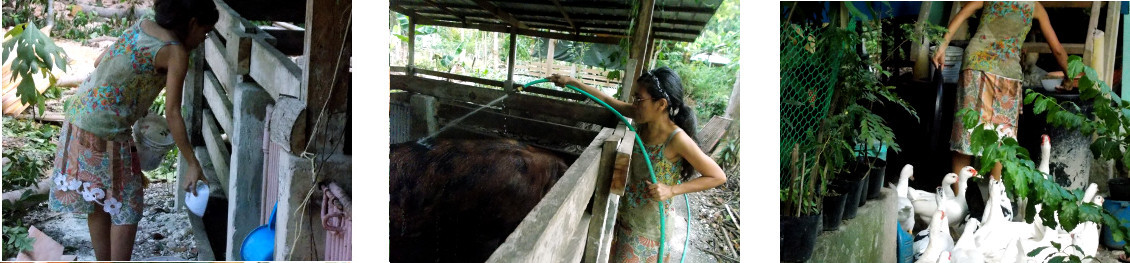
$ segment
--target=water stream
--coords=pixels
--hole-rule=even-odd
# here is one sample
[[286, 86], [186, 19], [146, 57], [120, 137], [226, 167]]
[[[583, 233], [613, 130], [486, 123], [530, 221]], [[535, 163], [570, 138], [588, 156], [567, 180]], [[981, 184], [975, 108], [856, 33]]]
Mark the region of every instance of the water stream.
[[419, 144], [424, 145], [429, 145], [427, 142], [439, 134], [459, 123], [468, 117], [475, 114], [480, 111], [486, 108], [494, 105], [508, 97], [508, 94], [500, 97], [460, 117], [448, 122], [445, 126], [432, 133], [427, 136], [415, 141]]

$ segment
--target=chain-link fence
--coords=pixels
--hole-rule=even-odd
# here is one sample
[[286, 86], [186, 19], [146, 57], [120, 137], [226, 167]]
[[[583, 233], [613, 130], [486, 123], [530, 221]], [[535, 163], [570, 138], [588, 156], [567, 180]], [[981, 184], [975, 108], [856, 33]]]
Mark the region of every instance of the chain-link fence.
[[828, 112], [843, 52], [836, 43], [830, 43], [825, 35], [831, 29], [827, 27], [816, 27], [788, 23], [781, 26], [780, 37], [781, 41], [780, 60], [781, 73], [780, 120], [780, 155], [782, 186], [786, 185], [790, 170], [791, 152], [795, 144], [803, 144], [812, 139], [806, 135], [810, 130], [814, 131]]

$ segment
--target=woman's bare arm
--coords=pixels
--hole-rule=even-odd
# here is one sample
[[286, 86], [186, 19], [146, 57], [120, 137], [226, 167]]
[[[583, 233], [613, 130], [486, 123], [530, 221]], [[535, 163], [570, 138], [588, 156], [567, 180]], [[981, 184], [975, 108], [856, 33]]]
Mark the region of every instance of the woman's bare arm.
[[169, 128], [173, 136], [175, 143], [181, 154], [185, 159], [188, 167], [182, 167], [188, 171], [186, 178], [189, 182], [185, 182], [186, 191], [195, 194], [196, 180], [201, 180], [208, 181], [203, 176], [191, 145], [189, 141], [181, 110], [184, 80], [187, 72], [188, 55], [181, 45], [172, 45], [167, 47], [170, 52], [167, 61], [167, 72], [165, 112]]
[[586, 92], [603, 101], [626, 117], [632, 118], [636, 115], [635, 108], [631, 103], [625, 102], [608, 95], [593, 87], [587, 85], [571, 77], [554, 74], [548, 79], [559, 86], [570, 85], [578, 88]]
[[1058, 63], [1065, 72], [1067, 71], [1067, 60], [1068, 56], [1062, 45], [1059, 41], [1055, 32], [1051, 25], [1050, 20], [1045, 10], [1041, 4], [1037, 2], [1036, 7], [1035, 17], [1039, 22], [1040, 29], [1046, 39], [1049, 46]]
[[977, 10], [983, 6], [983, 1], [971, 1], [969, 2], [965, 2], [961, 10], [950, 22], [948, 27], [948, 31], [945, 35], [941, 43], [939, 43], [938, 48], [932, 60], [936, 68], [941, 69], [944, 67], [944, 58], [945, 50], [948, 46], [958, 28]]
[[680, 184], [672, 186], [672, 191], [674, 195], [697, 192], [713, 188], [725, 183], [727, 179], [725, 173], [717, 163], [702, 151], [694, 141], [684, 133], [680, 133], [677, 137], [677, 142], [672, 142], [680, 156], [681, 156], [690, 163], [692, 167], [684, 167], [684, 169], [693, 168], [701, 174], [702, 176]]

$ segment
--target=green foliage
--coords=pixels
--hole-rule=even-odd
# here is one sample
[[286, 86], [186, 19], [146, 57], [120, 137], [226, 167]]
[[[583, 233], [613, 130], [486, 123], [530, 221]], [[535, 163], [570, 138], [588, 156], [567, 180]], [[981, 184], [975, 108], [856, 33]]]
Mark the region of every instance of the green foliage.
[[25, 226], [20, 226], [16, 225], [10, 226], [6, 224], [3, 227], [3, 239], [4, 237], [3, 246], [3, 258], [11, 258], [16, 257], [19, 252], [24, 251], [30, 251], [34, 242], [33, 238], [28, 237], [28, 228]]
[[7, 61], [12, 52], [16, 52], [11, 68], [13, 73], [10, 79], [14, 81], [17, 75], [22, 78], [17, 87], [17, 95], [24, 104], [37, 105], [40, 112], [44, 112], [46, 96], [38, 93], [33, 78], [34, 74], [39, 74], [49, 80], [49, 87], [54, 88], [57, 79], [51, 71], [53, 66], [65, 71], [67, 64], [65, 51], [54, 44], [53, 40], [46, 36], [32, 23], [17, 25], [4, 36], [11, 38], [3, 42], [3, 61]]
[[7, 192], [35, 184], [42, 176], [44, 170], [50, 168], [53, 162], [56, 146], [51, 139], [57, 136], [59, 130], [56, 126], [39, 124], [33, 121], [16, 119], [9, 117], [4, 117], [3, 136], [7, 140], [18, 140], [24, 143], [19, 147], [4, 147], [2, 151], [3, 157], [9, 160], [3, 167], [3, 190]]
[[720, 153], [718, 158], [716, 161], [724, 170], [730, 168], [734, 167], [738, 164], [739, 158], [739, 148], [740, 146], [739, 141], [739, 137], [735, 136], [731, 140], [727, 140], [727, 142], [723, 144], [721, 149], [719, 149]]
[[[1001, 138], [993, 128], [978, 122], [979, 114], [969, 109], [958, 111], [966, 129], [974, 129], [971, 138], [971, 150], [981, 155], [980, 169], [989, 170], [998, 162], [1003, 166], [1002, 177], [1007, 193], [1016, 200], [1027, 200], [1029, 214], [1023, 215], [1027, 223], [1031, 223], [1036, 215], [1034, 205], [1039, 202], [1043, 207], [1039, 215], [1046, 226], [1056, 228], [1055, 213], [1058, 212], [1059, 222], [1065, 230], [1071, 231], [1082, 222], [1093, 222], [1110, 227], [1116, 240], [1122, 240], [1130, 230], [1121, 226], [1121, 222], [1107, 211], [1091, 203], [1080, 203], [1083, 193], [1082, 189], [1071, 191], [1065, 189], [1039, 172], [1026, 149], [1019, 146], [1015, 139], [1007, 137]], [[1084, 73], [1079, 86], [1082, 99], [1093, 101], [1095, 119], [1068, 110], [1065, 106], [1077, 108], [1078, 106], [1070, 103], [1060, 104], [1053, 98], [1028, 90], [1023, 103], [1033, 105], [1035, 114], [1044, 114], [1050, 124], [1060, 128], [1076, 129], [1086, 134], [1095, 133], [1098, 138], [1091, 146], [1092, 152], [1102, 160], [1115, 160], [1124, 171], [1128, 161], [1122, 160], [1125, 155], [1121, 150], [1128, 142], [1124, 131], [1130, 119], [1123, 111], [1128, 103], [1117, 103], [1118, 98], [1110, 93], [1110, 88], [1093, 74], [1094, 70], [1082, 64], [1080, 57], [1072, 56], [1069, 60], [1068, 74], [1072, 76]], [[1075, 260], [1068, 256], [1059, 260]], [[1130, 251], [1130, 246], [1124, 246], [1123, 250]]]
[[149, 109], [150, 112], [159, 116], [165, 116], [165, 107], [166, 99], [165, 92], [161, 90], [161, 92], [156, 98], [152, 104]]

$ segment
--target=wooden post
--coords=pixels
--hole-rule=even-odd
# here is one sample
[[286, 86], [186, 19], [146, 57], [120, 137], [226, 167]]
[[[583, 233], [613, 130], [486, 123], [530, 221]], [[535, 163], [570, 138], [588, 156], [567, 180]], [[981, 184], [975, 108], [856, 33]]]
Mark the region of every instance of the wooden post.
[[[915, 47], [917, 53], [912, 56], [912, 57], [916, 58], [914, 69], [914, 73], [915, 79], [924, 80], [930, 76], [929, 67], [930, 69], [930, 57], [929, 46], [930, 44], [926, 38], [922, 37], [916, 40]], [[916, 25], [915, 31], [921, 33], [924, 29], [924, 24], [928, 21], [930, 10], [932, 6], [932, 2], [927, 1], [922, 3], [919, 16]], [[946, 52], [943, 50], [939, 50], [935, 52]]]
[[1105, 72], [1101, 73], [1104, 81], [1113, 87], [1114, 74], [1115, 70], [1114, 68], [1116, 57], [1117, 46], [1119, 37], [1119, 31], [1118, 24], [1120, 17], [1120, 13], [1121, 9], [1120, 2], [1116, 1], [1107, 1], [1107, 8], [1106, 35], [1105, 41], [1106, 42], [1104, 55], [1105, 53]]
[[733, 119], [737, 119], [740, 115], [739, 104], [739, 90], [740, 75], [735, 77], [735, 82], [733, 86], [729, 102], [726, 110], [723, 116], [729, 118]]
[[639, 14], [636, 27], [633, 33], [630, 51], [629, 63], [625, 69], [623, 85], [620, 91], [620, 99], [626, 101], [630, 98], [634, 80], [640, 76], [642, 71], [647, 65], [645, 62], [647, 54], [647, 46], [652, 33], [652, 28], [653, 12], [655, 5], [655, 0], [643, 0], [640, 4]]
[[[233, 129], [230, 133], [232, 149], [230, 167], [230, 175], [227, 192], [228, 200], [227, 238], [231, 241], [239, 241], [259, 225], [262, 211], [258, 208], [263, 204], [262, 196], [264, 155], [263, 148], [264, 121], [267, 106], [271, 101], [270, 95], [258, 85], [250, 82], [239, 83], [235, 89], [233, 119]], [[241, 242], [227, 242], [226, 255], [241, 255]]]
[[514, 80], [513, 76], [514, 74], [516, 59], [516, 40], [517, 34], [512, 31], [510, 34], [510, 38], [508, 58], [507, 74], [507, 78], [504, 84], [503, 88], [508, 94], [513, 92], [514, 88], [513, 89]]
[[[350, 93], [351, 77], [349, 70], [349, 59], [352, 55], [351, 36], [351, 21], [352, 1], [323, 1], [307, 0], [305, 42], [304, 48], [308, 63], [303, 69], [302, 80], [305, 97], [306, 128], [297, 135], [309, 139], [306, 143], [298, 145], [297, 149], [291, 149], [295, 153], [306, 151], [320, 154], [341, 153], [340, 141], [343, 140], [344, 118]], [[292, 138], [292, 145], [298, 140]]]
[[417, 16], [409, 16], [409, 28], [408, 39], [409, 37], [408, 46], [408, 55], [407, 68], [408, 70], [407, 75], [411, 76], [415, 75], [414, 59], [415, 49], [415, 40]]
[[429, 136], [438, 130], [438, 123], [436, 118], [436, 114], [438, 109], [438, 103], [435, 97], [421, 94], [415, 94], [411, 96], [410, 100], [412, 111], [411, 118], [412, 120], [409, 139], [417, 139]]
[[604, 221], [605, 215], [610, 212], [607, 205], [610, 199], [609, 190], [616, 154], [616, 149], [621, 140], [624, 136], [625, 130], [619, 127], [625, 127], [621, 125], [603, 142], [593, 199], [591, 215], [597, 220], [590, 220], [588, 226], [588, 236], [584, 250], [583, 262], [596, 262], [605, 238], [602, 234], [603, 227], [609, 223]]
[[1100, 14], [1101, 1], [1094, 1], [1091, 8], [1090, 17], [1086, 37], [1086, 41], [1084, 47], [1084, 52], [1083, 56], [1082, 61], [1085, 65], [1091, 65], [1091, 60], [1093, 59], [1093, 55], [1094, 41], [1093, 36], [1096, 29], [1097, 29], [1098, 21]]

